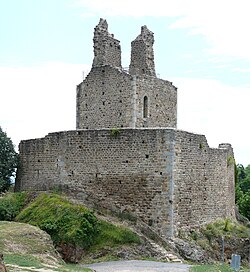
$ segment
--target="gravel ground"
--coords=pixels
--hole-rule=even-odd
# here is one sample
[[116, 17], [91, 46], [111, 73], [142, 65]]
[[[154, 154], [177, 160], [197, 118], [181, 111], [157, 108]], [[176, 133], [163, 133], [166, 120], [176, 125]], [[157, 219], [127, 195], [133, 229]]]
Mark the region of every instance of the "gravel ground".
[[188, 272], [189, 270], [190, 265], [174, 263], [167, 263], [151, 261], [141, 261], [133, 260], [131, 261], [120, 261], [106, 262], [93, 264], [85, 265], [82, 267], [90, 268], [96, 271], [97, 272], [137, 272], [141, 271], [146, 272]]

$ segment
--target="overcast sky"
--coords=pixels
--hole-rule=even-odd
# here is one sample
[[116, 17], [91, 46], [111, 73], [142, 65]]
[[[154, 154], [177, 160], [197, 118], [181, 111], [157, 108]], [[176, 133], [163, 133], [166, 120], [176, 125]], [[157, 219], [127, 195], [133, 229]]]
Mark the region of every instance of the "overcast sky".
[[248, 125], [250, 96], [250, 38], [249, 34], [250, 18], [250, 0], [156, 0], [152, 1], [134, 0], [119, 1], [114, 0], [0, 0], [0, 125], [17, 146], [21, 139], [43, 137], [50, 132], [75, 129], [75, 87], [87, 73], [93, 61], [93, 29], [98, 23], [100, 17], [107, 19], [110, 33], [114, 33], [115, 38], [121, 41], [122, 55], [122, 66], [129, 67], [130, 44], [140, 32], [140, 27], [145, 24], [156, 35], [154, 48], [156, 69], [159, 77], [171, 81], [178, 89], [178, 128], [192, 132], [206, 135], [210, 147], [217, 147], [219, 143], [228, 142], [232, 144], [235, 152], [236, 162], [245, 165], [250, 164], [250, 146]]

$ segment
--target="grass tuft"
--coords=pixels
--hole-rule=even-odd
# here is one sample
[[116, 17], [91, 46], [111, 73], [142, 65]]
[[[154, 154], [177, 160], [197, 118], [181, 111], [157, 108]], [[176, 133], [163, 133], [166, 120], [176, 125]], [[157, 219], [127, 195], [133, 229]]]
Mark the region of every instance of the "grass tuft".
[[104, 247], [116, 247], [120, 245], [124, 245], [134, 243], [140, 243], [140, 239], [139, 236], [134, 233], [130, 230], [124, 227], [116, 226], [105, 221], [99, 221], [98, 228], [98, 232], [94, 240], [93, 246], [90, 249], [90, 251], [94, 251]]

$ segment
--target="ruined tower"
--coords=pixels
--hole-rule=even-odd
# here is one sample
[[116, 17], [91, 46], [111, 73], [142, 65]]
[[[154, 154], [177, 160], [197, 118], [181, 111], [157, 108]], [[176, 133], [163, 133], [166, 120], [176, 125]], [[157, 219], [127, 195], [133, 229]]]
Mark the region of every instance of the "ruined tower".
[[97, 67], [106, 65], [110, 65], [114, 67], [121, 68], [121, 52], [120, 41], [114, 38], [114, 35], [109, 33], [108, 30], [108, 26], [107, 21], [101, 18], [98, 25], [95, 27], [94, 34], [93, 42], [94, 44], [94, 58], [93, 62], [92, 67]]
[[182, 229], [184, 230], [223, 218], [235, 218], [234, 208], [234, 167], [233, 150], [230, 144], [222, 144], [217, 148], [210, 148], [204, 135], [196, 134], [177, 129], [177, 89], [171, 82], [157, 78], [155, 74], [153, 47], [154, 38], [153, 33], [143, 26], [140, 35], [132, 42], [130, 71], [128, 72], [121, 68], [121, 52], [119, 42], [109, 33], [106, 20], [101, 19], [94, 31], [94, 57], [91, 71], [77, 87], [76, 110], [76, 130], [50, 133], [43, 138], [21, 141], [19, 148], [21, 161], [14, 190], [47, 190], [59, 188], [88, 207], [117, 213], [138, 218], [148, 225], [162, 237], [173, 237]]
[[112, 36], [108, 31], [108, 25], [106, 20], [100, 19], [99, 24], [95, 27], [94, 34], [94, 58], [91, 71], [86, 78], [77, 88], [77, 107], [76, 129], [112, 128], [161, 127], [176, 127], [177, 119], [177, 89], [167, 80], [158, 79], [155, 75], [155, 71], [153, 47], [154, 39], [153, 33], [145, 25], [141, 29], [141, 33], [131, 44], [131, 61], [129, 73], [121, 68], [121, 53], [119, 41]]
[[156, 76], [155, 70], [154, 57], [153, 45], [154, 43], [154, 37], [153, 32], [150, 31], [147, 27], [148, 26], [142, 26], [141, 29], [141, 34], [137, 36], [135, 40], [131, 42], [131, 62], [129, 68], [129, 73], [133, 75], [143, 75]]

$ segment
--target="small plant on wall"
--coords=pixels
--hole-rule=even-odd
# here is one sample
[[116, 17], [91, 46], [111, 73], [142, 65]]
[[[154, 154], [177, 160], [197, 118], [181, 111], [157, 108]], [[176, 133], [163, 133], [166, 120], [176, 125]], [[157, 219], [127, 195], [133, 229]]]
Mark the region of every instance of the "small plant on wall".
[[233, 157], [231, 156], [230, 155], [227, 159], [227, 166], [230, 166], [235, 164], [235, 161]]
[[115, 137], [116, 137], [120, 134], [120, 130], [117, 128], [112, 128], [111, 131], [111, 135]]
[[199, 146], [200, 149], [204, 149], [204, 147], [205, 147], [203, 143], [200, 143]]

